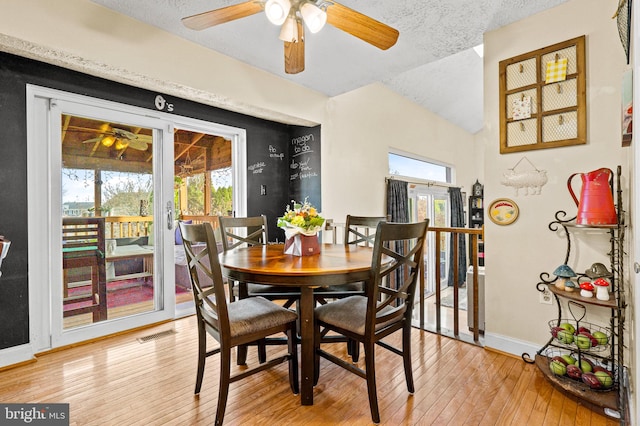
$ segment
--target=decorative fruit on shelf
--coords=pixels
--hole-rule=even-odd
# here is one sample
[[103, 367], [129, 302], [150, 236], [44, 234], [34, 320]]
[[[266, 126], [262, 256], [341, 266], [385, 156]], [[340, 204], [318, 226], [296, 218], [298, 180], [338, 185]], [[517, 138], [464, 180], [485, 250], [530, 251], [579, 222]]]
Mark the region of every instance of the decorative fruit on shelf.
[[583, 326], [579, 326], [577, 330], [577, 333], [584, 333], [582, 332], [590, 333], [590, 329], [587, 328]]
[[577, 335], [580, 336], [584, 336], [588, 338], [591, 344], [591, 347], [594, 347], [598, 345], [599, 344], [598, 339], [595, 338], [591, 333], [584, 331], [581, 332]]
[[570, 323], [566, 322], [559, 324], [559, 328], [560, 327], [568, 331], [569, 333], [574, 334], [576, 330], [574, 326]]
[[564, 331], [565, 329], [561, 327], [552, 327], [550, 331], [553, 337], [556, 338], [559, 331]]
[[568, 365], [566, 368], [566, 372], [567, 376], [573, 379], [580, 380], [582, 375], [582, 372], [578, 366], [574, 365]]
[[600, 383], [603, 388], [608, 388], [612, 386], [613, 384], [613, 380], [609, 373], [605, 371], [595, 371], [597, 372], [593, 373]]
[[592, 345], [591, 339], [587, 336], [585, 334], [581, 333], [575, 337], [575, 343], [577, 347], [583, 350], [591, 349]]
[[572, 365], [576, 364], [577, 360], [572, 356], [567, 354], [564, 354], [560, 356], [565, 360], [567, 365]]
[[594, 373], [599, 372], [603, 372], [607, 373], [610, 377], [613, 377], [613, 373], [604, 367], [603, 367], [599, 365], [595, 365], [593, 368], [593, 371]]
[[593, 369], [594, 366], [592, 362], [585, 358], [581, 358], [579, 366], [583, 373], [590, 373], [594, 370]]
[[594, 331], [592, 335], [597, 341], [599, 345], [606, 345], [608, 342], [608, 338], [606, 334], [600, 331]]
[[589, 372], [584, 372], [582, 375], [582, 381], [586, 384], [592, 389], [598, 389], [602, 387], [602, 385], [600, 381], [597, 376], [593, 373]]
[[552, 373], [559, 376], [564, 376], [567, 372], [567, 368], [564, 363], [559, 361], [554, 360], [550, 362], [549, 367]]
[[574, 337], [573, 333], [565, 329], [565, 330], [558, 331], [557, 335], [557, 339], [562, 343], [566, 344], [570, 344], [574, 342]]

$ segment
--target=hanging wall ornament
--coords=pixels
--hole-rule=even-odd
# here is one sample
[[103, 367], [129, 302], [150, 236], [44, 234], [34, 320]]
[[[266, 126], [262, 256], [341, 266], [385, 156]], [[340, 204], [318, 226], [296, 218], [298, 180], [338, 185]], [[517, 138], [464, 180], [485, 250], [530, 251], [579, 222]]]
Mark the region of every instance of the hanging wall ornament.
[[[548, 181], [547, 175], [545, 170], [540, 170], [535, 167], [527, 157], [524, 157], [518, 161], [514, 167], [504, 172], [501, 181], [501, 185], [512, 187], [515, 189], [515, 195], [518, 196], [520, 189], [524, 189], [524, 195], [538, 195], [541, 193], [541, 189]], [[533, 170], [521, 171], [515, 171], [522, 161], [525, 160], [533, 167]]]

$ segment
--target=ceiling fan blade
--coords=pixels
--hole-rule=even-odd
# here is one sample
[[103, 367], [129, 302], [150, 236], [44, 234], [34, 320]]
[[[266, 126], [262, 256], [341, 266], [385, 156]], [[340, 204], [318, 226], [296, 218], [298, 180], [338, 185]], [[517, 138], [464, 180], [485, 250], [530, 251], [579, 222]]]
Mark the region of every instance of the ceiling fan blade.
[[147, 143], [142, 141], [138, 139], [132, 139], [128, 141], [128, 147], [134, 149], [142, 151], [146, 151], [148, 146]]
[[297, 21], [298, 37], [298, 41], [294, 42], [284, 42], [284, 52], [285, 72], [288, 74], [296, 74], [305, 70], [305, 56], [304, 33], [304, 27], [300, 21]]
[[102, 140], [104, 136], [99, 136], [101, 137], [98, 137], [86, 140], [82, 142], [83, 144], [90, 143], [95, 143]]
[[202, 30], [217, 25], [253, 15], [263, 10], [263, 4], [255, 0], [251, 0], [235, 5], [233, 5], [183, 18], [182, 23], [187, 27], [194, 30]]
[[327, 23], [356, 37], [383, 50], [387, 50], [395, 44], [399, 35], [399, 31], [380, 22], [345, 6], [338, 4], [332, 0], [327, 9]]
[[143, 142], [147, 144], [151, 144], [152, 142], [152, 136], [150, 135], [141, 134], [137, 133], [139, 134], [135, 134], [137, 140]]

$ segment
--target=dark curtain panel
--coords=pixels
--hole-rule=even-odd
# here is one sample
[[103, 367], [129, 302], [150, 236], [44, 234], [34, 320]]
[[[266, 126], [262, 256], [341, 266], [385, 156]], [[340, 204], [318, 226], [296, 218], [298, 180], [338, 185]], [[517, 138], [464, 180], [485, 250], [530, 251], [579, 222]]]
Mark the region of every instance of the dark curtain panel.
[[[466, 276], [467, 261], [466, 252], [466, 239], [464, 234], [457, 234], [450, 233], [449, 263], [448, 286], [454, 286], [454, 261], [453, 246], [454, 238], [458, 237], [458, 286], [460, 286], [465, 282]], [[460, 188], [455, 188], [451, 187], [449, 192], [451, 207], [451, 227], [464, 227], [464, 202]]]
[[408, 198], [408, 183], [405, 181], [391, 179], [387, 179], [387, 217], [392, 222], [409, 223]]
[[[387, 219], [392, 222], [409, 223], [408, 183], [406, 181], [402, 181], [391, 179], [387, 179]], [[392, 279], [397, 289], [398, 283], [402, 283], [402, 277], [403, 271], [397, 269]], [[395, 250], [399, 253], [404, 253], [404, 248], [401, 243], [396, 242]]]

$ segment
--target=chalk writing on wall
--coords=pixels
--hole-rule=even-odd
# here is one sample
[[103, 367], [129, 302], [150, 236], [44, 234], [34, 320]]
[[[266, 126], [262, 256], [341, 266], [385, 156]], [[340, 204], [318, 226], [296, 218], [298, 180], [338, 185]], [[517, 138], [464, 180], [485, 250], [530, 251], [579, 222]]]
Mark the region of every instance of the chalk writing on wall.
[[252, 172], [253, 174], [257, 174], [262, 173], [266, 165], [264, 162], [258, 162], [248, 166], [248, 170]]
[[318, 126], [312, 129], [306, 128], [302, 129], [300, 133], [292, 135], [289, 145], [288, 153], [290, 192], [292, 199], [299, 200], [304, 200], [307, 196], [310, 201], [318, 207], [321, 203], [321, 158], [320, 133], [320, 127]]
[[318, 157], [314, 152], [314, 147], [315, 139], [313, 134], [308, 134], [291, 139], [291, 157], [292, 159], [290, 165], [290, 181], [301, 180], [317, 177], [319, 176], [316, 169], [319, 169]]
[[277, 152], [277, 149], [271, 145], [269, 145], [269, 157], [272, 158], [276, 158], [282, 160], [283, 160], [285, 156], [284, 152]]

